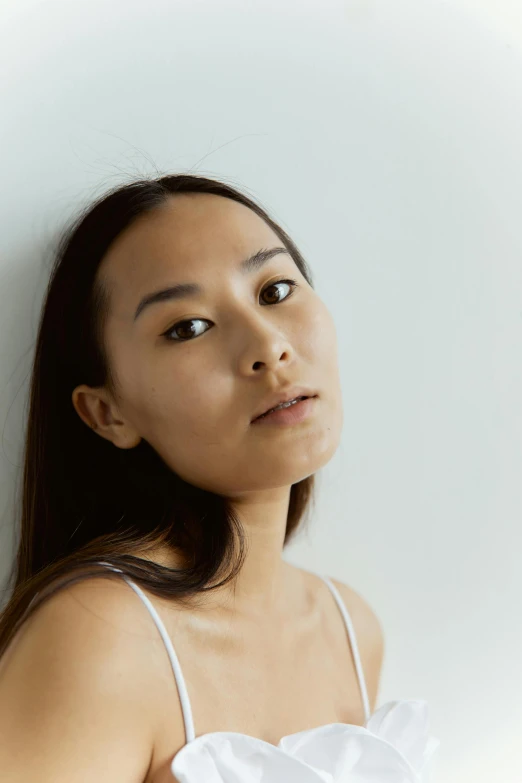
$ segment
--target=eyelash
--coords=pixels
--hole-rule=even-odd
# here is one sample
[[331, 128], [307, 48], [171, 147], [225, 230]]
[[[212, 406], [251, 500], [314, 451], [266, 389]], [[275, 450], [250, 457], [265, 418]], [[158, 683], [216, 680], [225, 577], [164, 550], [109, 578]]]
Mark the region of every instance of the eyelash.
[[[170, 334], [177, 328], [182, 325], [194, 321], [206, 321], [206, 319], [191, 318], [178, 322], [161, 334], [169, 342], [186, 342], [196, 338], [192, 337], [174, 339], [168, 336]], [[288, 300], [293, 294], [295, 290], [299, 285], [294, 279], [281, 279], [272, 282], [264, 289], [262, 293], [273, 286], [283, 283], [287, 283], [291, 285], [291, 291], [284, 299], [279, 302], [271, 303], [274, 304], [280, 304], [283, 302]], [[197, 338], [202, 335], [196, 335]]]

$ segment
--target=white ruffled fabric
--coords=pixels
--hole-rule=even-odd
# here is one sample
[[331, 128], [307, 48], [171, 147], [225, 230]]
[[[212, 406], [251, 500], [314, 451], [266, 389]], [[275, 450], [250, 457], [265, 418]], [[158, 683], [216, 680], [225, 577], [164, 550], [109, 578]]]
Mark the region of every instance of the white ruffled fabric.
[[370, 716], [365, 727], [349, 724], [335, 723], [286, 736], [275, 746], [263, 740], [235, 732], [213, 732], [199, 736], [181, 748], [171, 763], [171, 771], [180, 783], [432, 783], [433, 760], [440, 741], [429, 734], [429, 709], [426, 701], [412, 699], [387, 702]]

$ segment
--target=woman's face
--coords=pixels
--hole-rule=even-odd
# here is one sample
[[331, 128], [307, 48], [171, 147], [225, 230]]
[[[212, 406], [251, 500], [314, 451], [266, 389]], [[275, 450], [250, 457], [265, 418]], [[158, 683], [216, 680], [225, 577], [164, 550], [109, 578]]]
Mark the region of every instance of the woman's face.
[[[282, 246], [281, 240], [261, 218], [242, 204], [213, 194], [179, 194], [152, 213], [140, 217], [113, 242], [97, 273], [109, 290], [110, 305], [105, 337], [108, 355], [118, 386], [118, 399], [106, 398], [112, 416], [100, 418], [97, 432], [123, 448], [134, 447], [143, 436], [169, 466], [187, 482], [232, 499], [252, 491], [287, 486], [306, 478], [328, 462], [338, 447], [343, 421], [335, 326], [326, 306], [301, 274], [289, 254], [278, 253], [256, 270], [241, 272], [240, 262], [260, 250]], [[310, 416], [296, 425], [257, 425], [250, 423], [269, 395], [290, 384], [306, 386], [317, 393]], [[197, 283], [201, 292], [149, 304], [135, 317], [140, 300], [149, 294], [182, 283]], [[273, 284], [287, 277], [296, 281], [297, 289], [287, 283]]]

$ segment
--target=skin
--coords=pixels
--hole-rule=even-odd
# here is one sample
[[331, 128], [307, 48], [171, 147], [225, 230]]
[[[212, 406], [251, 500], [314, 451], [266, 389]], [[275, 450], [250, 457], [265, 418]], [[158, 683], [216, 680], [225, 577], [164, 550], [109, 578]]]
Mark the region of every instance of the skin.
[[[111, 305], [104, 339], [118, 386], [114, 399], [105, 388], [76, 387], [71, 400], [83, 421], [118, 448], [134, 448], [144, 437], [174, 471], [191, 483], [230, 498], [247, 533], [248, 554], [237, 580], [209, 593], [191, 609], [149, 594], [174, 644], [188, 688], [197, 735], [215, 731], [237, 731], [277, 744], [283, 735], [335, 722], [363, 725], [365, 716], [343, 619], [326, 585], [315, 575], [283, 561], [282, 552], [291, 485], [326, 466], [340, 443], [343, 415], [334, 321], [324, 303], [302, 276], [289, 255], [278, 254], [254, 273], [240, 274], [239, 262], [258, 250], [282, 245], [279, 239], [258, 215], [234, 201], [210, 194], [182, 194], [135, 222], [112, 244], [97, 273], [110, 290]], [[185, 743], [181, 707], [165, 646], [143, 604], [123, 580], [92, 579], [67, 588], [51, 598], [22, 628], [0, 664], [0, 732], [10, 755], [0, 747], [0, 764], [14, 783], [37, 777], [44, 783], [83, 782], [82, 769], [101, 783], [173, 783], [169, 762]], [[371, 607], [355, 590], [334, 579], [350, 614], [356, 633], [372, 711], [375, 706], [383, 655], [382, 627]], [[253, 426], [250, 422], [268, 395], [289, 384], [305, 384], [318, 393], [311, 417], [294, 426]], [[150, 306], [134, 321], [135, 310], [143, 295], [176, 283], [193, 281], [205, 286], [206, 295]], [[164, 547], [140, 555], [175, 568], [181, 555]], [[187, 319], [200, 319], [177, 330], [187, 341], [169, 342], [161, 333]], [[268, 288], [285, 277], [300, 284], [292, 293], [287, 283]], [[27, 741], [33, 753], [23, 752]]]
[[[72, 401], [82, 420], [119, 448], [133, 448], [144, 437], [174, 471], [189, 483], [230, 498], [248, 533], [249, 554], [236, 583], [215, 592], [211, 600], [215, 607], [258, 616], [281, 611], [290, 576], [281, 557], [291, 486], [329, 463], [339, 444], [343, 422], [342, 397], [338, 367], [336, 331], [330, 312], [299, 271], [289, 255], [276, 255], [258, 272], [244, 276], [237, 270], [240, 261], [259, 249], [282, 244], [266, 223], [244, 205], [212, 194], [184, 194], [172, 198], [163, 208], [138, 220], [112, 244], [98, 272], [111, 292], [111, 310], [105, 336], [108, 353], [119, 385], [119, 397], [112, 400], [104, 388], [94, 389], [81, 385], [74, 390]], [[290, 383], [307, 385], [318, 392], [312, 416], [295, 427], [251, 426], [251, 419], [269, 394]], [[204, 286], [208, 295], [150, 306], [134, 321], [134, 313], [142, 296], [172, 283], [195, 281]], [[168, 342], [161, 334], [175, 323], [190, 318], [209, 319], [210, 324], [194, 322], [193, 326], [200, 334], [183, 342]], [[282, 278], [294, 278], [300, 286], [291, 294], [286, 283], [262, 293], [264, 288]]]

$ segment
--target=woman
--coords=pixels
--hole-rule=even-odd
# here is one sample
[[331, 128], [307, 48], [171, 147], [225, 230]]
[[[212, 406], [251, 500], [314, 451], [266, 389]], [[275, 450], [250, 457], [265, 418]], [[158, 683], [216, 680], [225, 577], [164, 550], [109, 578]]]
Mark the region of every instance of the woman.
[[[351, 587], [285, 563], [281, 554], [313, 502], [314, 474], [330, 460], [339, 445], [343, 418], [334, 322], [314, 290], [308, 267], [289, 235], [254, 201], [227, 184], [198, 176], [180, 175], [130, 183], [107, 194], [78, 218], [61, 239], [46, 296], [36, 344], [26, 442], [20, 538], [10, 597], [0, 622], [0, 768], [8, 781], [127, 783], [263, 781], [382, 780], [422, 780], [435, 742], [426, 735], [424, 701], [391, 702], [374, 713], [383, 653], [382, 627], [369, 604]], [[283, 401], [293, 401], [278, 412], [262, 415]]]

